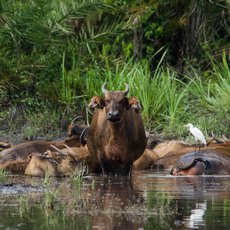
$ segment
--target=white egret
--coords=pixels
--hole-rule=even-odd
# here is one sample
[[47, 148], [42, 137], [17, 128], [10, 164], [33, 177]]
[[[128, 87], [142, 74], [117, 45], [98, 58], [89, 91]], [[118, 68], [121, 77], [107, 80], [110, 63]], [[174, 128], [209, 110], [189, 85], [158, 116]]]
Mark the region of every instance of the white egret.
[[199, 141], [205, 145], [205, 148], [207, 144], [205, 139], [204, 135], [201, 130], [196, 127], [195, 127], [190, 123], [184, 126], [190, 129], [189, 130], [191, 133], [195, 138], [196, 142]]

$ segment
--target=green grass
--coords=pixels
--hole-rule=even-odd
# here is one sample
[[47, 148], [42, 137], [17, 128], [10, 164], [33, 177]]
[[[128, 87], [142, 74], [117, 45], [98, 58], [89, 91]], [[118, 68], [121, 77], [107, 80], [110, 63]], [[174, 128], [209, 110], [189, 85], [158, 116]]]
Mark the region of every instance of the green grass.
[[7, 173], [4, 169], [0, 169], [0, 183], [2, 183], [6, 181], [8, 175], [8, 171]]
[[51, 178], [48, 171], [45, 172], [45, 177], [43, 179], [43, 184], [45, 191], [45, 197], [44, 201], [45, 211], [52, 210], [55, 208], [55, 203], [57, 200], [57, 195], [58, 191], [54, 190], [56, 189], [51, 186], [53, 186], [52, 183]]
[[[123, 63], [119, 58], [113, 62], [101, 54], [101, 63], [90, 64], [86, 69], [81, 70], [78, 65], [78, 61], [73, 58], [72, 66], [68, 69], [64, 65], [67, 56], [63, 55], [62, 66], [62, 74], [60, 80], [60, 90], [59, 94], [61, 108], [57, 109], [47, 109], [43, 103], [36, 99], [28, 97], [24, 103], [28, 108], [17, 111], [18, 107], [11, 107], [12, 111], [8, 115], [8, 121], [11, 127], [17, 124], [15, 129], [20, 130], [24, 133], [24, 137], [37, 136], [44, 133], [52, 133], [54, 137], [59, 135], [60, 128], [66, 127], [70, 120], [77, 115], [83, 115], [90, 122], [91, 117], [88, 117], [86, 108], [88, 103], [93, 95], [102, 95], [101, 87], [104, 82], [108, 82], [108, 90], [123, 90], [125, 87], [124, 83], [128, 84], [130, 88], [129, 96], [137, 96], [141, 103], [142, 107], [142, 116], [146, 129], [159, 135], [165, 138], [184, 138], [188, 136], [187, 130], [184, 128], [184, 124], [191, 123], [200, 128], [208, 138], [212, 132], [218, 136], [225, 135], [229, 137], [229, 130], [230, 124], [227, 118], [230, 114], [230, 70], [226, 55], [224, 53], [222, 62], [213, 60], [209, 70], [205, 72], [192, 68], [181, 76], [180, 72], [170, 67], [165, 67], [163, 63], [166, 53], [165, 51], [154, 71], [151, 70], [147, 61], [137, 62], [130, 59]], [[33, 110], [28, 109], [30, 104], [37, 108]], [[2, 123], [6, 120], [6, 117], [0, 119]]]
[[80, 162], [82, 163], [79, 163], [78, 167], [73, 170], [72, 175], [70, 177], [70, 181], [73, 187], [77, 189], [80, 189], [82, 186], [83, 181], [83, 177], [84, 173], [87, 173], [87, 167], [85, 162]]
[[102, 95], [101, 87], [104, 82], [108, 82], [108, 90], [120, 90], [124, 89], [124, 83], [128, 84], [130, 88], [129, 96], [137, 96], [141, 102], [142, 106], [142, 116], [147, 129], [161, 131], [166, 127], [171, 130], [177, 126], [179, 121], [180, 125], [185, 120], [187, 107], [186, 102], [188, 92], [189, 84], [185, 85], [182, 81], [178, 80], [176, 72], [171, 70], [168, 68], [163, 68], [159, 66], [154, 72], [150, 71], [148, 63], [135, 63], [131, 62], [122, 65], [118, 62], [114, 73], [110, 70], [106, 70], [102, 73], [100, 78], [95, 76], [95, 74], [89, 75], [86, 82], [88, 91], [90, 95]]
[[21, 195], [19, 198], [19, 211], [20, 217], [27, 216], [28, 216], [29, 210], [29, 202], [28, 197], [24, 196], [26, 195]]
[[229, 136], [229, 122], [225, 115], [229, 115], [230, 101], [230, 73], [228, 64], [224, 55], [222, 63], [218, 62], [218, 64], [213, 62], [212, 68], [209, 72], [209, 77], [205, 77], [205, 73], [193, 68], [189, 73], [184, 74], [182, 82], [181, 78], [181, 74], [175, 70], [169, 67], [163, 67], [160, 62], [155, 71], [150, 71], [148, 62], [137, 63], [132, 61], [122, 64], [117, 61], [114, 71], [111, 69], [101, 69], [98, 73], [98, 69], [90, 68], [86, 82], [86, 86], [89, 97], [93, 95], [102, 95], [101, 87], [104, 82], [108, 82], [108, 90], [120, 90], [124, 89], [124, 83], [128, 83], [130, 88], [130, 95], [134, 95], [138, 97], [142, 105], [142, 115], [146, 128], [153, 132], [158, 133], [166, 138], [183, 138], [187, 135], [187, 131], [184, 127], [185, 124], [192, 123], [202, 129], [207, 137], [211, 135], [211, 132], [220, 135], [224, 134]]

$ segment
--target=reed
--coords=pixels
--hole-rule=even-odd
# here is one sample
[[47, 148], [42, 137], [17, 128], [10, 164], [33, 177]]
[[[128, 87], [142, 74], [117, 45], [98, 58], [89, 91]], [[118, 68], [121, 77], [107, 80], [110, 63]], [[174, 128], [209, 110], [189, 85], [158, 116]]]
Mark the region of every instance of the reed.
[[148, 62], [137, 63], [132, 61], [122, 64], [120, 62], [116, 63], [114, 70], [110, 69], [102, 69], [99, 78], [97, 70], [93, 69], [90, 70], [90, 74], [86, 80], [87, 90], [91, 96], [95, 94], [100, 95], [102, 94], [101, 87], [104, 82], [108, 82], [108, 90], [120, 90], [124, 89], [124, 83], [128, 84], [130, 88], [130, 92], [129, 95], [137, 96], [142, 104], [142, 115], [146, 128], [153, 130], [153, 129], [161, 131], [166, 127], [172, 129], [180, 123], [184, 122], [186, 115], [186, 102], [188, 93], [189, 83], [187, 85], [178, 79], [176, 72], [167, 68], [161, 66], [161, 63], [164, 57], [164, 56], [154, 72], [150, 71]]
[[0, 169], [0, 182], [2, 183], [6, 181], [7, 180], [8, 172], [3, 169]]
[[44, 203], [45, 211], [48, 212], [49, 210], [53, 210], [55, 208], [55, 204], [57, 200], [57, 190], [56, 192], [54, 188], [52, 188], [52, 184], [50, 176], [48, 171], [46, 171], [45, 174], [45, 176], [43, 180], [43, 185], [45, 189], [45, 198]]
[[[225, 55], [221, 63], [213, 62], [212, 70], [209, 74], [210, 76], [205, 78], [204, 73], [196, 69], [192, 69], [184, 74], [182, 79], [180, 73], [169, 67], [165, 67], [162, 65], [165, 53], [154, 71], [150, 70], [148, 62], [141, 62], [137, 63], [132, 60], [122, 63], [118, 61], [113, 66], [106, 64], [106, 67], [101, 69], [90, 67], [86, 82], [86, 86], [89, 97], [93, 95], [102, 95], [101, 87], [104, 82], [108, 82], [108, 90], [122, 90], [125, 83], [129, 84], [130, 88], [129, 96], [134, 95], [138, 97], [142, 105], [142, 115], [146, 128], [151, 131], [159, 133], [166, 137], [171, 137], [180, 138], [187, 134], [183, 124], [190, 122], [200, 126], [205, 134], [210, 136], [212, 131], [222, 127], [218, 133], [223, 132], [228, 134], [228, 122], [224, 118], [224, 114], [229, 114], [230, 76], [229, 68]], [[218, 124], [223, 119], [225, 120], [224, 124], [220, 126]]]
[[28, 216], [29, 210], [30, 206], [29, 208], [29, 202], [28, 198], [24, 195], [21, 195], [19, 198], [19, 214], [21, 218], [25, 216]]

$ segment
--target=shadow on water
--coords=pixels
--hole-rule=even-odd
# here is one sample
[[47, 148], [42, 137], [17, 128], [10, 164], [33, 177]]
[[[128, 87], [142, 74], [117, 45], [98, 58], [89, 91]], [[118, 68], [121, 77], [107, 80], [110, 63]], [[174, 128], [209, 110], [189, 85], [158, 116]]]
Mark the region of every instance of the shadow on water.
[[48, 183], [44, 184], [44, 179], [35, 177], [9, 175], [6, 182], [0, 184], [0, 229], [109, 229], [208, 229], [216, 229], [220, 227], [223, 229], [230, 229], [230, 176], [206, 176], [174, 177], [169, 175], [163, 171], [152, 171], [134, 171], [130, 180], [126, 177], [110, 177], [90, 176], [83, 179], [82, 183], [77, 185], [72, 183], [70, 178], [50, 178]]

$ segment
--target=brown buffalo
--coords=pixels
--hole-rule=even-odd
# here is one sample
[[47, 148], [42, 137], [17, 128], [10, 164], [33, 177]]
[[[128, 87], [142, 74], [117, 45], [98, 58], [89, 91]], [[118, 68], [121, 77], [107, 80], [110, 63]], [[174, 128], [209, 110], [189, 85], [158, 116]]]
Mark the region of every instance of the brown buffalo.
[[161, 140], [155, 138], [151, 135], [147, 133], [147, 138], [149, 139], [145, 150], [143, 154], [133, 163], [134, 169], [138, 169], [139, 170], [144, 169], [148, 169], [154, 166], [168, 167], [171, 162], [165, 157], [174, 154], [176, 159], [180, 157], [176, 154], [179, 152], [183, 150], [184, 152], [191, 151], [195, 147], [183, 142], [175, 140], [167, 141], [159, 143], [160, 141]]
[[150, 169], [151, 167], [154, 163], [159, 157], [159, 155], [155, 152], [153, 151], [155, 150], [148, 149], [146, 148], [144, 152], [138, 159], [133, 162], [133, 168], [137, 170], [139, 170]]
[[94, 169], [95, 172], [101, 171], [107, 174], [128, 174], [133, 162], [144, 152], [146, 145], [146, 137], [143, 122], [140, 114], [138, 110], [140, 109], [138, 99], [134, 100], [133, 98], [130, 100], [126, 97], [129, 91], [128, 84], [124, 91], [107, 91], [105, 82], [101, 88], [105, 98], [93, 97], [89, 105], [90, 108], [95, 110], [93, 116], [90, 128], [88, 133], [87, 144], [90, 155], [95, 164]]
[[90, 162], [86, 162], [87, 154], [88, 156], [88, 151], [86, 146], [78, 147], [70, 147], [64, 144], [66, 148], [60, 149], [51, 144], [51, 147], [57, 151], [52, 151], [48, 150], [44, 153], [33, 153], [29, 154], [26, 160], [24, 160], [24, 168], [25, 168], [24, 172], [26, 175], [39, 176], [44, 176], [47, 172], [49, 176], [68, 176], [72, 175], [75, 170], [81, 171], [86, 174], [88, 167], [90, 167]]
[[[175, 165], [178, 160], [184, 155], [189, 153], [192, 152], [199, 152], [196, 147], [196, 145], [189, 145], [183, 144], [181, 145], [172, 145], [173, 148], [168, 148], [168, 151], [164, 151], [160, 154], [156, 151], [159, 155], [160, 157], [155, 161], [154, 162], [154, 166], [162, 166], [165, 168], [169, 168]], [[214, 152], [218, 155], [223, 155], [227, 157], [230, 157], [230, 142], [226, 141], [221, 143], [217, 142], [210, 141], [207, 146], [208, 147], [200, 147], [200, 152], [204, 151], [209, 152], [209, 151]], [[153, 151], [157, 150], [155, 147]], [[201, 166], [199, 163], [197, 166]], [[163, 150], [165, 149], [160, 149]]]
[[5, 169], [14, 172], [24, 172], [26, 165], [27, 167], [28, 161], [28, 156], [32, 153], [36, 152], [39, 153], [43, 153], [48, 150], [54, 151], [53, 150], [52, 144], [60, 149], [66, 148], [65, 144], [69, 146], [70, 147], [79, 147], [81, 146], [80, 137], [85, 127], [84, 126], [80, 126], [76, 129], [79, 131], [72, 136], [67, 138], [63, 141], [31, 141], [23, 143], [18, 144], [10, 148], [4, 150], [0, 152], [0, 169]]
[[210, 175], [214, 175], [212, 174], [219, 175], [229, 175], [230, 173], [230, 157], [225, 154], [223, 154], [220, 148], [208, 149], [204, 148], [204, 149], [197, 151], [193, 151], [185, 154], [180, 157], [176, 162], [174, 167], [172, 168], [171, 173], [173, 175], [203, 175], [201, 174]]
[[[72, 175], [75, 170], [80, 170], [81, 162], [78, 162], [74, 160], [70, 157], [68, 155], [64, 157], [60, 157], [57, 153], [55, 157], [54, 153], [55, 154], [53, 151], [52, 153], [48, 151], [48, 155], [46, 155], [38, 153], [33, 153], [29, 155], [29, 162], [26, 167], [24, 173], [27, 175], [44, 177], [47, 172], [48, 177], [49, 176], [68, 176]], [[52, 155], [52, 157], [49, 156]]]
[[26, 168], [24, 173], [27, 175], [40, 176], [45, 176], [45, 175], [47, 172], [49, 176], [54, 176], [58, 175], [58, 171], [57, 169], [58, 163], [53, 159], [46, 156], [42, 155], [39, 153], [31, 153], [28, 158], [30, 159], [28, 164]]
[[28, 163], [28, 157], [31, 153], [35, 152], [39, 152], [42, 153], [49, 149], [53, 150], [50, 146], [51, 143], [54, 144], [54, 142], [40, 141], [32, 141], [28, 142], [19, 144], [7, 149], [3, 150], [0, 154], [0, 169], [4, 169], [9, 170], [13, 172], [24, 172], [25, 168]]
[[[134, 168], [137, 169], [147, 169], [152, 167], [156, 167], [171, 168], [176, 162], [180, 157], [189, 152], [191, 152], [197, 149], [198, 150], [196, 145], [191, 145], [182, 141], [176, 140], [166, 141], [161, 143], [155, 144], [157, 139], [153, 138], [153, 145], [147, 143], [147, 147], [143, 154], [133, 163]], [[216, 138], [209, 141], [207, 146], [205, 149], [204, 146], [200, 146], [200, 150], [204, 149], [205, 150], [210, 151], [208, 150], [213, 150], [219, 153], [219, 154], [223, 154], [229, 157], [230, 157], [230, 142], [228, 141], [224, 141], [216, 140]], [[153, 146], [152, 148], [150, 147]]]

